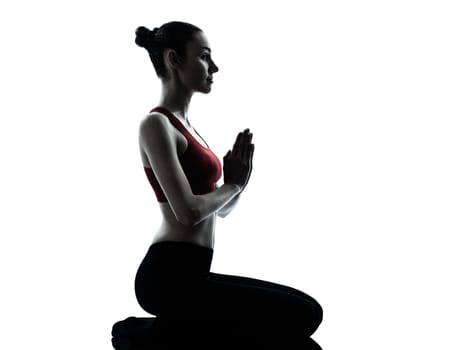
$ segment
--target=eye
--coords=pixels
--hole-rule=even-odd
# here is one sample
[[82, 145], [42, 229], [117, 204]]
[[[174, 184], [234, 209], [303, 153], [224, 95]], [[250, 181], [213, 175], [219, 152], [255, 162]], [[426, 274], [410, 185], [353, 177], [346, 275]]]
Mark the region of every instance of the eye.
[[204, 54], [200, 57], [205, 58], [206, 57], [210, 57], [210, 55], [205, 53], [206, 54]]

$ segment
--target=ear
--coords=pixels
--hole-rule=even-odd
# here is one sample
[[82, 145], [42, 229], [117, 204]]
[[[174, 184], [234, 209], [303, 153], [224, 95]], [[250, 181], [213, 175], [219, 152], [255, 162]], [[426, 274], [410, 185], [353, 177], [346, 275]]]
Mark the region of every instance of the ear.
[[181, 61], [179, 56], [175, 50], [171, 49], [167, 49], [165, 54], [166, 60], [166, 61], [170, 67], [171, 68], [175, 69], [180, 67]]

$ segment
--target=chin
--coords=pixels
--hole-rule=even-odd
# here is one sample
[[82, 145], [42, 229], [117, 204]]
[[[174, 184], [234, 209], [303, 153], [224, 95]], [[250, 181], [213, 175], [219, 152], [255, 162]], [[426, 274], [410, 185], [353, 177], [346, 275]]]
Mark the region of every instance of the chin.
[[207, 90], [208, 92], [211, 91], [212, 87], [212, 84], [214, 83], [206, 83], [204, 84], [203, 85], [203, 86], [206, 92]]
[[206, 87], [202, 89], [198, 90], [198, 92], [202, 93], [207, 94], [211, 92], [211, 87], [209, 86], [210, 87]]

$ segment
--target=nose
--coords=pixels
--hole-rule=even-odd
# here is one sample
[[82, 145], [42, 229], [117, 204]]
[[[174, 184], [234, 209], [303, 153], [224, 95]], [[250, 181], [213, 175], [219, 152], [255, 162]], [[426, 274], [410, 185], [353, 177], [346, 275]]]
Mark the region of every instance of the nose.
[[212, 64], [210, 72], [213, 73], [218, 72], [219, 70], [218, 66], [213, 62], [215, 61], [212, 61]]

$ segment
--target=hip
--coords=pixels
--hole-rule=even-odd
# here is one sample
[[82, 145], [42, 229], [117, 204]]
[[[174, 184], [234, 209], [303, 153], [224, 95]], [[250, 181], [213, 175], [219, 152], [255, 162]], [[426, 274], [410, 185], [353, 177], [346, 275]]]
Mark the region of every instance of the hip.
[[135, 277], [134, 284], [136, 296], [139, 303], [145, 310], [154, 314], [157, 310], [161, 311], [167, 301], [187, 298], [197, 290], [203, 284], [203, 280], [208, 276], [210, 271], [213, 253], [213, 249], [186, 242], [161, 241], [151, 245], [139, 266]]
[[199, 278], [205, 275], [210, 271], [214, 250], [191, 242], [169, 241], [160, 241], [152, 243], [141, 262], [137, 272], [136, 278], [143, 280], [149, 285], [158, 281], [173, 281]]

